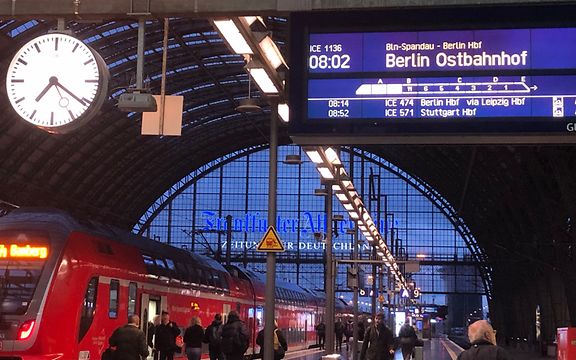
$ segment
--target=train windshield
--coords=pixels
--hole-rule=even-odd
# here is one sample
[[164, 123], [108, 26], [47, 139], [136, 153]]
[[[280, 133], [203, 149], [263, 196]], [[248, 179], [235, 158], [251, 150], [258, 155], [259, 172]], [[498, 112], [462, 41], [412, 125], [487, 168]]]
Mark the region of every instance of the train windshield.
[[45, 263], [49, 255], [49, 243], [47, 237], [31, 236], [20, 233], [2, 233], [0, 236], [0, 313], [7, 315], [21, 315], [25, 314], [33, 297]]

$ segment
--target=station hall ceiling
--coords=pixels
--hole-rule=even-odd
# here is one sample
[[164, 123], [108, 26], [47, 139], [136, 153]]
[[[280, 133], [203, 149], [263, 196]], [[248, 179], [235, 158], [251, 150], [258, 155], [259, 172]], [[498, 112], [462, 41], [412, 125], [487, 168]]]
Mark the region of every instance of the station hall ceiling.
[[[224, 155], [250, 146], [268, 143], [270, 110], [265, 100], [261, 100], [262, 113], [240, 113], [234, 110], [248, 94], [248, 80], [242, 58], [231, 53], [206, 19], [192, 18], [173, 18], [170, 22], [170, 43], [168, 56], [167, 93], [185, 96], [182, 137], [140, 136], [140, 115], [120, 112], [115, 106], [118, 95], [135, 82], [137, 23], [131, 20], [90, 23], [68, 22], [68, 27], [103, 56], [111, 72], [110, 97], [103, 107], [101, 115], [76, 131], [65, 135], [51, 135], [20, 120], [11, 109], [5, 90], [5, 74], [12, 56], [23, 43], [56, 27], [56, 20], [4, 20], [0, 22], [0, 199], [4, 204], [61, 208], [77, 215], [130, 229], [151, 204], [172, 185], [197, 168]], [[506, 269], [522, 265], [530, 272], [553, 269], [568, 272], [576, 246], [574, 239], [576, 212], [576, 153], [573, 146], [490, 146], [436, 145], [432, 146], [370, 145], [361, 147], [390, 161], [433, 187], [450, 202], [486, 251], [492, 265]], [[162, 21], [150, 20], [147, 24], [145, 78], [153, 93], [159, 93], [162, 56]], [[280, 49], [287, 55], [287, 18], [265, 17], [266, 23]], [[289, 143], [286, 127], [280, 126], [280, 143]], [[252, 86], [251, 97], [260, 98], [260, 94]]]

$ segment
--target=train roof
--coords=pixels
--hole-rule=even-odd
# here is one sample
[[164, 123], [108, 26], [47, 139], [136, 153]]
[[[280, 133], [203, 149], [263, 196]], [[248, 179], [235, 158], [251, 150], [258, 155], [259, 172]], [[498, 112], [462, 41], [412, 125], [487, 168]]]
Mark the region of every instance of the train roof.
[[79, 219], [62, 210], [41, 208], [20, 208], [12, 211], [8, 214], [0, 218], [0, 228], [8, 226], [15, 227], [19, 224], [26, 223], [32, 226], [40, 226], [40, 224], [49, 224], [53, 227], [68, 233], [76, 231], [88, 233], [100, 237], [116, 240], [139, 248], [144, 252], [164, 255], [168, 255], [175, 260], [182, 259], [190, 259], [200, 266], [226, 272], [228, 272], [221, 264], [214, 260], [205, 256], [171, 246], [167, 244], [134, 234], [122, 229], [112, 226], [84, 219]]

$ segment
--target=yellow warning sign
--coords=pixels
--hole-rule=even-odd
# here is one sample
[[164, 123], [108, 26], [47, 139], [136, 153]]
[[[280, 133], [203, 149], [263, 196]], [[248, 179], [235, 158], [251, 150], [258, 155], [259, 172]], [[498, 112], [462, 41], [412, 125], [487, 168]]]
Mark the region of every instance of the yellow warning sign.
[[279, 237], [274, 228], [274, 227], [270, 226], [261, 240], [256, 249], [257, 251], [266, 252], [284, 252], [285, 249]]

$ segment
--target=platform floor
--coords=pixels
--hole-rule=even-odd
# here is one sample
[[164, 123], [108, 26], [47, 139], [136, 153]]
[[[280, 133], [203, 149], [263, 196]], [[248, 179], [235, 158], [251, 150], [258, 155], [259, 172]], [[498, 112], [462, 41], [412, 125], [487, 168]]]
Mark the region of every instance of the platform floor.
[[[423, 360], [455, 360], [457, 356], [462, 350], [457, 345], [446, 339], [433, 339], [424, 341], [423, 354], [424, 352]], [[322, 350], [312, 349], [310, 350], [306, 350], [291, 352], [287, 352], [285, 359], [288, 360], [320, 360], [325, 351]], [[341, 360], [352, 360], [351, 351], [346, 351], [345, 345], [343, 345], [343, 350], [341, 353]], [[397, 351], [395, 355], [395, 360], [402, 360], [402, 356], [400, 351]]]
[[[424, 341], [423, 354], [423, 360], [456, 360], [457, 356], [464, 350], [448, 339], [440, 338]], [[309, 350], [291, 351], [286, 354], [285, 360], [320, 360], [324, 352], [323, 350], [311, 349]], [[554, 358], [548, 357], [544, 357], [532, 351], [515, 349], [507, 349], [513, 359], [524, 360], [553, 360]], [[346, 351], [345, 344], [341, 353], [341, 360], [352, 360], [351, 351]], [[402, 360], [401, 352], [397, 350], [394, 360]]]

